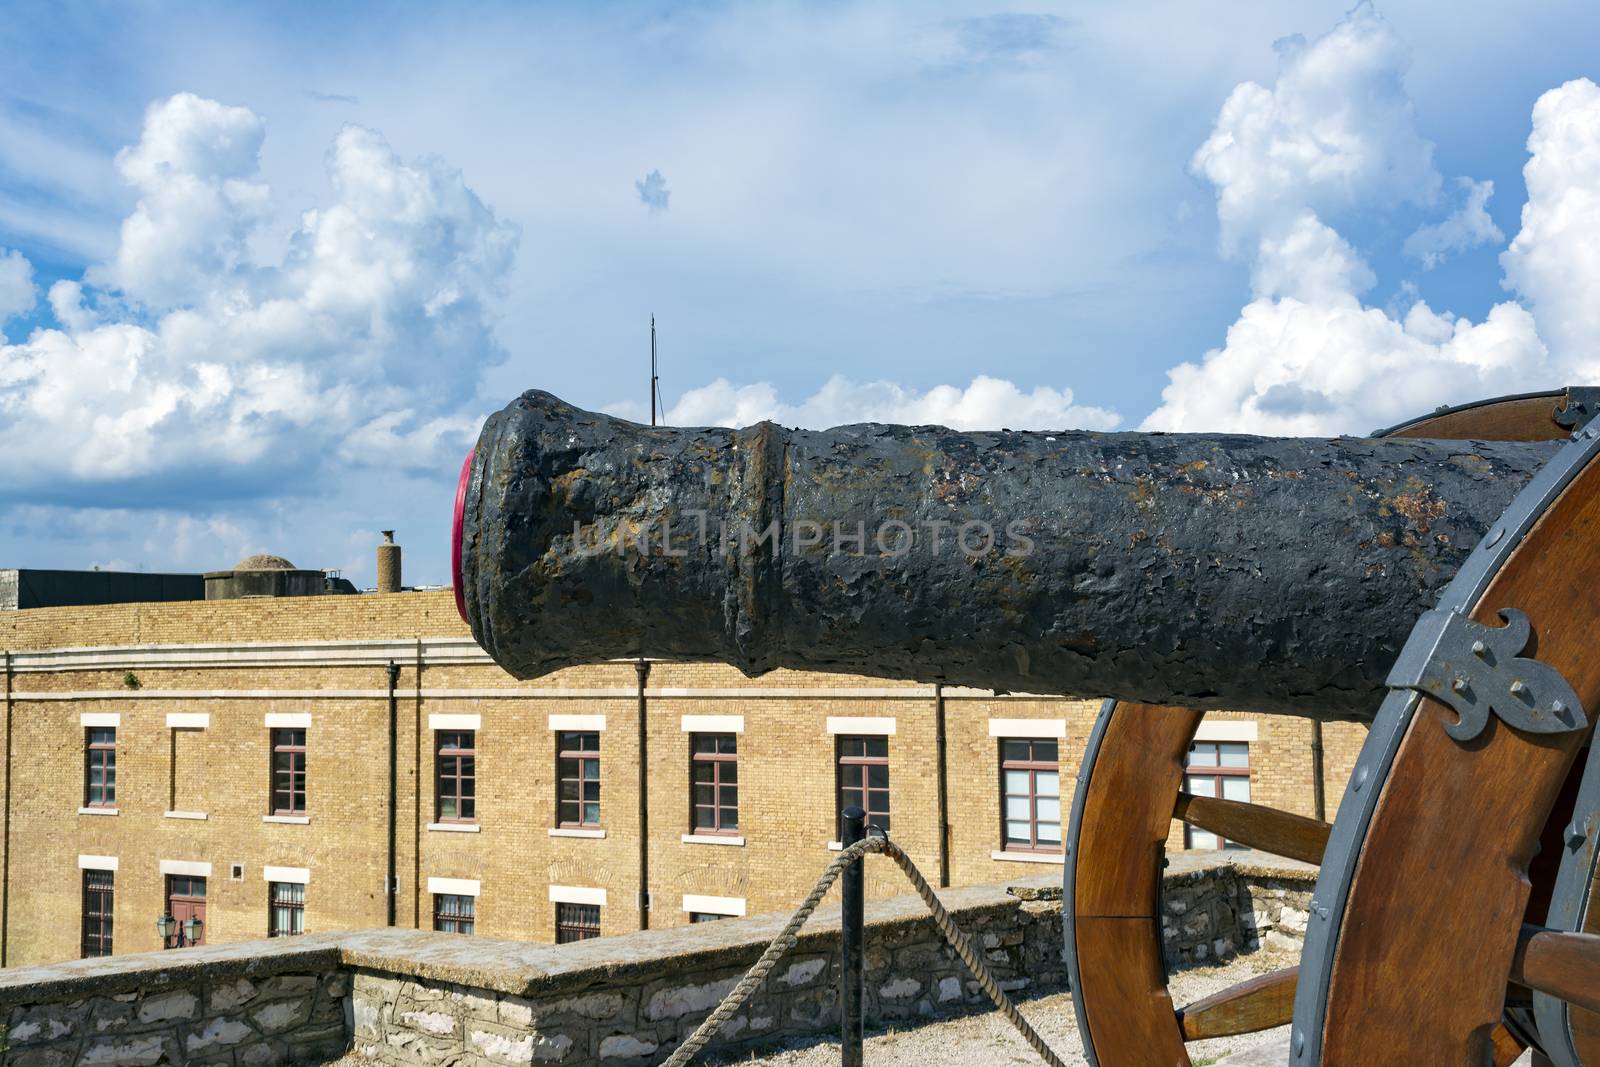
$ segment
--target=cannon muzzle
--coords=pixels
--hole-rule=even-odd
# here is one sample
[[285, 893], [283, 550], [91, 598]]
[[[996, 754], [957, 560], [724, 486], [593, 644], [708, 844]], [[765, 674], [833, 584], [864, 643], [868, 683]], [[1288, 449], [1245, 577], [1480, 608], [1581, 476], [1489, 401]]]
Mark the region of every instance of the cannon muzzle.
[[654, 428], [575, 408], [547, 393], [531, 390], [489, 419], [463, 472], [455, 525], [456, 593], [475, 637], [499, 664], [519, 679], [614, 657], [723, 661], [751, 675], [784, 667], [1039, 693], [1308, 715], [1325, 719], [1368, 719], [1379, 705], [1385, 675], [1411, 627], [1519, 489], [1556, 450], [1558, 444], [1067, 432], [956, 432], [942, 427], [863, 424], [809, 432], [763, 423], [747, 428]]

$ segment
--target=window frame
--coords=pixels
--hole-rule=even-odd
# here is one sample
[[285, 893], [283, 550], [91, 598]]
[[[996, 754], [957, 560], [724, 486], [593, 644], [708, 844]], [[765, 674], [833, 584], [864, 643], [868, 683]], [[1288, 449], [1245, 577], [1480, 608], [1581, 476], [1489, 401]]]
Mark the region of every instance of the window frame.
[[[268, 938], [300, 936], [305, 934], [304, 919], [306, 884], [299, 882], [273, 881], [268, 883]], [[290, 926], [298, 926], [298, 929], [284, 929], [278, 926], [278, 916], [281, 908], [292, 916]], [[298, 891], [298, 900], [278, 900], [279, 887]]]
[[[555, 927], [556, 945], [597, 938], [601, 935], [602, 906], [598, 904], [587, 904], [564, 902], [556, 902], [555, 907]], [[588, 919], [592, 913], [592, 922]]]
[[[435, 763], [434, 770], [435, 792], [435, 823], [474, 825], [478, 823], [476, 812], [476, 730], [451, 730], [435, 730]], [[445, 750], [446, 738], [466, 737], [470, 742], [468, 747]], [[454, 762], [455, 772], [447, 778], [454, 784], [454, 793], [447, 793], [445, 789], [446, 776], [444, 766], [446, 759]], [[447, 817], [443, 814], [444, 802], [447, 796], [454, 800], [456, 815]], [[461, 763], [465, 758], [473, 761], [471, 774], [461, 773]], [[472, 816], [462, 816], [463, 800], [472, 802]], [[464, 781], [470, 794], [463, 791]]]
[[[308, 729], [304, 727], [273, 727], [269, 738], [271, 755], [269, 766], [270, 781], [269, 804], [270, 815], [278, 816], [305, 816], [308, 812]], [[282, 772], [277, 766], [279, 753], [289, 756], [290, 767]], [[278, 807], [279, 792], [287, 792], [289, 808]], [[281, 735], [299, 735], [299, 743], [285, 743], [280, 740]], [[279, 774], [288, 775], [287, 789], [279, 789]], [[299, 807], [295, 807], [296, 795], [299, 799]], [[298, 775], [299, 789], [294, 787]]]
[[[738, 836], [741, 832], [739, 824], [738, 732], [695, 732], [690, 734], [689, 797], [689, 833], [695, 835], [724, 836]], [[712, 816], [712, 825], [708, 827], [699, 826], [698, 813], [708, 806], [697, 803], [695, 793], [697, 785], [708, 784], [712, 791], [712, 802], [709, 806]], [[697, 751], [697, 741], [708, 738], [718, 740], [729, 739], [734, 751], [704, 753]], [[695, 771], [701, 764], [712, 767], [712, 780], [708, 783], [696, 782]], [[732, 782], [723, 782], [723, 766], [731, 765], [734, 772]], [[724, 789], [732, 790], [734, 797], [732, 804], [723, 804], [722, 799]], [[725, 825], [725, 811], [733, 812], [731, 826]]]
[[470, 936], [475, 935], [476, 913], [476, 897], [469, 894], [455, 894], [433, 893], [433, 931]]
[[[1190, 778], [1213, 778], [1215, 798], [1224, 799], [1224, 778], [1244, 778], [1248, 783], [1251, 779], [1252, 769], [1250, 762], [1250, 743], [1243, 741], [1203, 741], [1197, 740], [1192, 742], [1185, 756], [1183, 775], [1183, 791], [1188, 794]], [[1241, 767], [1222, 767], [1221, 745], [1238, 744], [1244, 748], [1245, 765]], [[1192, 762], [1195, 748], [1203, 745], [1215, 748], [1217, 762], [1213, 765], [1197, 765]], [[1218, 842], [1216, 850], [1243, 849], [1249, 847], [1213, 833]], [[1184, 849], [1194, 849], [1192, 834], [1196, 828], [1184, 825]]]
[[[1060, 794], [1060, 740], [1055, 738], [1025, 737], [1003, 737], [998, 739], [999, 766], [998, 775], [1000, 806], [1000, 851], [1047, 855], [1063, 854], [1063, 843], [1058, 834], [1065, 823], [1064, 818], [1057, 818], [1058, 840], [1054, 845], [1040, 843], [1038, 807], [1038, 773], [1054, 773], [1057, 777], [1057, 802], [1059, 807], [1063, 799]], [[1025, 771], [1028, 775], [1029, 826], [1030, 842], [1016, 842], [1010, 837], [1007, 801], [1013, 794], [1008, 792], [1006, 781], [1007, 771]], [[1007, 760], [1005, 747], [1009, 743], [1028, 744], [1029, 758], [1024, 760]], [[1055, 745], [1056, 760], [1034, 759], [1035, 745]]]
[[[84, 806], [90, 808], [107, 809], [116, 808], [116, 784], [117, 726], [88, 726], [84, 728]], [[91, 773], [97, 763], [101, 768], [102, 780], [99, 786], [93, 784]], [[109, 731], [111, 736], [110, 743], [93, 741], [94, 735], [100, 731]], [[95, 791], [98, 787], [100, 798], [95, 799]]]
[[[844, 796], [846, 788], [859, 789], [863, 799], [861, 806], [867, 814], [865, 821], [866, 827], [881, 826], [887, 834], [892, 823], [892, 779], [889, 772], [888, 736], [879, 734], [842, 734], [835, 737], [835, 777], [836, 831], [839, 840], [843, 841], [843, 812], [846, 806]], [[869, 786], [870, 770], [873, 766], [884, 766], [885, 785], [881, 788]], [[861, 740], [863, 756], [846, 756], [845, 751], [846, 744]], [[880, 791], [884, 796], [885, 808], [880, 812], [871, 807], [871, 794]], [[882, 742], [884, 755], [880, 757], [866, 754], [872, 742]], [[859, 786], [847, 784], [847, 775], [859, 774]], [[874, 816], [881, 816], [884, 821], [880, 823], [874, 821]]]
[[[81, 915], [80, 958], [95, 958], [112, 956], [114, 949], [115, 871], [102, 869], [83, 869], [81, 873]], [[99, 879], [104, 879], [103, 884], [90, 884]], [[98, 905], [102, 910], [92, 910], [92, 904]]]
[[[603, 810], [601, 806], [601, 763], [600, 732], [596, 730], [561, 730], [556, 735], [556, 796], [555, 826], [564, 829], [597, 829], [603, 827]], [[590, 802], [586, 796], [586, 787], [589, 783], [593, 786], [596, 815], [594, 822], [586, 821], [586, 808]], [[578, 786], [577, 799], [569, 801], [562, 798], [562, 785], [568, 781], [575, 781]], [[566, 806], [575, 803], [578, 821], [564, 819]], [[565, 776], [563, 763], [577, 763], [577, 777]], [[594, 774], [591, 779], [584, 773], [589, 762], [594, 764]], [[593, 749], [582, 747], [591, 736], [595, 740]], [[568, 748], [568, 738], [577, 738], [578, 747]]]

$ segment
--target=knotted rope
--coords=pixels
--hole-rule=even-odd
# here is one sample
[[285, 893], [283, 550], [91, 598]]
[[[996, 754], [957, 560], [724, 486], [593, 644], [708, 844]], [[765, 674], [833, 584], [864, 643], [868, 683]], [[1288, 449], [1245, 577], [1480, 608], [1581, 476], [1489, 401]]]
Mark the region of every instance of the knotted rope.
[[959, 929], [913, 861], [897, 844], [882, 836], [870, 836], [842, 850], [823, 871], [817, 883], [774, 940], [717, 1007], [665, 1062], [662, 1067], [686, 1067], [724, 1024], [740, 1010], [797, 941], [799, 933], [845, 867], [871, 852], [883, 853], [895, 861], [929, 909], [934, 924], [1003, 1015], [1050, 1067], [1065, 1067], [1010, 1000], [966, 935]]

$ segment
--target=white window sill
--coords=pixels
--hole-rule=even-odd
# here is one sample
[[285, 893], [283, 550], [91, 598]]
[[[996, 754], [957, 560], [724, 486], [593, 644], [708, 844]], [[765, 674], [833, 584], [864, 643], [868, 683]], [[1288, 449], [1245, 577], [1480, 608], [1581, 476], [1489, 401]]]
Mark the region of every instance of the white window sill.
[[307, 824], [311, 821], [309, 816], [278, 815], [266, 815], [261, 818], [264, 823], [292, 824], [303, 825]]
[[1064, 853], [1047, 853], [1012, 851], [993, 851], [990, 858], [997, 861], [1064, 864]]
[[80, 807], [77, 814], [84, 815], [109, 816], [115, 816], [119, 814], [119, 809], [114, 807]]
[[546, 831], [550, 837], [558, 837], [596, 839], [604, 839], [608, 832], [604, 829], [562, 828], [550, 828]]
[[685, 834], [681, 836], [681, 843], [743, 847], [746, 839], [742, 836], [702, 834]]
[[433, 822], [425, 826], [430, 831], [476, 833], [480, 832], [480, 826], [475, 823], [448, 822], [444, 823]]
[[178, 811], [177, 810], [164, 812], [163, 818], [190, 820], [208, 820], [208, 814], [204, 812]]

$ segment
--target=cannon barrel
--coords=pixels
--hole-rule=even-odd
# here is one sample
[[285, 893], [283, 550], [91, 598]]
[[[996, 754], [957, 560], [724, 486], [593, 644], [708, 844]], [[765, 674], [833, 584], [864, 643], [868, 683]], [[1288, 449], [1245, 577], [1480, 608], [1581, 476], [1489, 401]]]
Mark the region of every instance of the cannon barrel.
[[1384, 677], [1415, 620], [1557, 444], [1087, 432], [957, 432], [942, 427], [863, 424], [809, 432], [763, 423], [747, 428], [654, 428], [575, 408], [547, 393], [530, 390], [488, 420], [462, 474], [455, 527], [458, 601], [478, 643], [518, 679], [611, 658], [723, 661], [751, 675], [785, 667], [1027, 692], [1308, 715], [1324, 719], [1370, 719], [1382, 696]]

